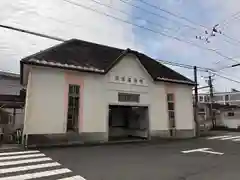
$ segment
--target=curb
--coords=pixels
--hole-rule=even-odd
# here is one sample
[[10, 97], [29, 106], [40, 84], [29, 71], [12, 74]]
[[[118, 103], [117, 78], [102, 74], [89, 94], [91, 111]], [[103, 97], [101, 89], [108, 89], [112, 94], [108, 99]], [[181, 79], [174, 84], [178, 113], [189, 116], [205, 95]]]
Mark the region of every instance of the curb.
[[139, 144], [143, 143], [152, 144], [158, 144], [176, 142], [180, 142], [189, 140], [198, 139], [197, 137], [192, 137], [194, 138], [190, 138], [184, 139], [185, 138], [173, 139], [168, 138], [149, 140], [130, 140], [118, 141], [100, 142], [85, 143], [81, 142], [74, 142], [64, 143], [46, 144], [37, 144], [29, 145], [25, 148], [28, 149], [35, 149], [42, 148], [40, 149], [47, 148], [57, 148], [76, 147], [82, 147], [101, 146], [117, 145], [124, 144]]
[[126, 144], [141, 143], [145, 143], [150, 141], [148, 140], [140, 140], [132, 141], [134, 140], [130, 140], [128, 141], [121, 141], [99, 142], [86, 143], [80, 142], [75, 142], [63, 143], [47, 144], [39, 144], [29, 145], [25, 148], [29, 149], [46, 148], [56, 148], [73, 147], [83, 147], [98, 146], [102, 146], [122, 144]]

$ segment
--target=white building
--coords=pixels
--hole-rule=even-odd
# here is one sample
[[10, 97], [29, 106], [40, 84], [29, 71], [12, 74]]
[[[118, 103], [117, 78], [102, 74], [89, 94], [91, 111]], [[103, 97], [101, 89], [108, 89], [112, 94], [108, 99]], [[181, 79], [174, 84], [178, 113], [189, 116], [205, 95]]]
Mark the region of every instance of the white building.
[[194, 82], [145, 55], [128, 49], [124, 50], [78, 40], [71, 40], [25, 58], [21, 62], [21, 81], [23, 85], [27, 87], [24, 127], [24, 135], [26, 135], [28, 144], [36, 143], [40, 142], [47, 143], [49, 139], [64, 137], [71, 137], [84, 142], [97, 141], [105, 141], [114, 140], [120, 138], [142, 138], [167, 137], [174, 136], [182, 138], [194, 137], [195, 133], [194, 129], [192, 93], [192, 89]]

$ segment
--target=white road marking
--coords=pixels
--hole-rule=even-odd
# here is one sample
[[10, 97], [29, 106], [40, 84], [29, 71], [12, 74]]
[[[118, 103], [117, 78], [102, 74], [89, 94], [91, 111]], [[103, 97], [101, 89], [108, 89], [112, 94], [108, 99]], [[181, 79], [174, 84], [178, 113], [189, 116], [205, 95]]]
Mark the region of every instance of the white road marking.
[[236, 142], [240, 141], [240, 138], [236, 139], [231, 140], [235, 142]]
[[26, 151], [12, 152], [0, 153], [0, 156], [7, 156], [10, 155], [8, 156], [13, 155], [28, 154], [35, 153], [39, 153], [39, 151], [37, 150], [35, 151]]
[[0, 180], [27, 180], [37, 178], [39, 178], [51, 176], [62, 174], [68, 173], [72, 172], [72, 171], [66, 168], [61, 168], [63, 169], [54, 170], [39, 172], [35, 173], [31, 173], [20, 175], [13, 176], [0, 178]]
[[204, 151], [200, 151], [203, 152], [213, 154], [219, 155], [223, 155], [224, 153], [212, 151], [206, 150], [202, 150]]
[[23, 166], [10, 168], [0, 169], [0, 174], [8, 173], [17, 172], [29, 170], [38, 169], [42, 168], [53, 167], [59, 166], [62, 165], [56, 162], [52, 162], [54, 163], [39, 164], [35, 165]]
[[197, 149], [189, 150], [185, 151], [181, 151], [181, 152], [186, 154], [187, 153], [197, 152], [201, 152], [213, 154], [219, 155], [223, 155], [225, 153], [218, 152], [210, 151], [211, 148], [201, 148]]
[[223, 136], [216, 136], [208, 138], [206, 139], [212, 140], [213, 139], [217, 139], [231, 137], [229, 135], [225, 135]]
[[78, 176], [69, 177], [60, 179], [57, 180], [86, 180], [86, 179], [78, 175]]
[[200, 151], [211, 149], [209, 148], [198, 148], [200, 149], [196, 149], [190, 150], [182, 151], [180, 152], [185, 153], [198, 152], [202, 152]]
[[45, 156], [45, 154], [31, 154], [29, 155], [24, 155], [14, 156], [0, 157], [0, 161], [5, 160], [11, 160], [25, 158], [41, 157]]
[[21, 160], [13, 161], [1, 162], [0, 163], [0, 167], [3, 166], [11, 165], [15, 165], [27, 163], [40, 162], [53, 160], [50, 158], [46, 157], [44, 158], [29, 159]]
[[240, 138], [240, 136], [234, 136], [230, 137], [222, 138], [219, 140], [227, 140]]

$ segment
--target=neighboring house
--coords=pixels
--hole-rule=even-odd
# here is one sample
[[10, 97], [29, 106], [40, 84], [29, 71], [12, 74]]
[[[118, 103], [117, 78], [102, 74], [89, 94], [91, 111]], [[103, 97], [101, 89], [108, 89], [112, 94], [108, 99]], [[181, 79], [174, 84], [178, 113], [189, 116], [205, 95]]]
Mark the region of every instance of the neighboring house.
[[11, 125], [13, 129], [16, 129], [22, 127], [24, 118], [24, 112], [23, 114], [24, 108], [24, 104], [20, 99], [20, 92], [22, 89], [22, 87], [20, 83], [20, 76], [21, 75], [12, 73], [0, 71], [0, 107], [2, 110], [2, 112], [5, 111], [9, 113], [4, 113], [9, 115], [10, 116], [6, 119], [7, 115], [3, 116], [6, 118], [1, 118], [0, 124], [7, 124]]
[[[230, 128], [238, 128], [239, 125], [240, 127], [240, 106], [235, 105], [223, 104], [213, 103], [212, 105], [213, 113], [213, 117], [215, 120], [216, 126], [224, 126]], [[200, 103], [198, 107], [199, 107], [198, 115], [198, 119], [200, 122], [201, 123], [205, 122], [206, 123], [212, 123], [212, 120], [210, 112], [210, 104], [208, 103]]]
[[19, 93], [22, 88], [21, 84], [20, 83], [20, 74], [15, 74], [13, 73], [0, 71], [0, 94], [11, 95], [19, 95]]
[[75, 134], [82, 142], [98, 141], [107, 141], [117, 138], [127, 138], [131, 137], [144, 138], [165, 137], [176, 136], [174, 137], [186, 138], [195, 136], [193, 113], [192, 90], [194, 82], [151, 58], [141, 53], [129, 49], [125, 50], [115, 48], [73, 39], [25, 58], [21, 60], [21, 83], [27, 87], [24, 126], [25, 143], [31, 144], [42, 142], [46, 143], [48, 138], [69, 136]]
[[[214, 103], [225, 104], [236, 105], [240, 105], [240, 92], [236, 91], [231, 91], [233, 92], [215, 92], [213, 97], [213, 101]], [[209, 103], [210, 99], [209, 97], [209, 93], [199, 93], [199, 102], [202, 103]]]
[[[233, 92], [215, 92], [213, 96], [213, 101], [214, 105], [213, 107], [213, 111], [215, 118], [216, 122], [216, 126], [223, 125], [230, 128], [237, 128], [240, 123], [240, 117], [238, 114], [238, 110], [237, 106], [240, 106], [240, 92], [235, 90], [231, 91]], [[205, 121], [209, 121], [210, 117], [211, 117], [209, 113], [210, 98], [209, 93], [199, 93], [199, 119], [203, 119], [203, 117], [205, 117]], [[203, 116], [203, 112], [205, 112], [205, 116], [204, 116]], [[233, 107], [233, 109], [230, 108]]]
[[240, 126], [240, 108], [239, 106], [231, 105], [229, 107], [221, 110], [221, 116], [220, 118], [221, 126], [223, 126], [233, 129], [238, 129]]

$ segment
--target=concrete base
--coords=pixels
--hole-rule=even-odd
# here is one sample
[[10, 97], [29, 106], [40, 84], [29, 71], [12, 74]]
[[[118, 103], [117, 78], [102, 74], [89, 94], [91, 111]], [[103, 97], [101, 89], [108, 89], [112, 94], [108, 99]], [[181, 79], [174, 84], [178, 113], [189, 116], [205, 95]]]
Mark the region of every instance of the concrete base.
[[84, 144], [85, 143], [99, 143], [106, 142], [108, 141], [108, 137], [107, 133], [103, 132], [95, 132], [93, 133], [80, 133], [82, 134], [74, 133], [56, 134], [29, 134], [28, 136], [27, 145], [39, 145], [58, 144], [62, 144], [66, 143], [67, 144], [72, 142], [77, 143], [77, 142], [80, 143]]
[[151, 139], [162, 138], [190, 138], [195, 137], [195, 133], [194, 129], [188, 129], [184, 130], [176, 129], [174, 132], [174, 129], [172, 134], [171, 136], [170, 130], [155, 130], [150, 132]]
[[79, 134], [80, 140], [84, 142], [107, 142], [108, 140], [108, 134], [105, 132], [86, 132]]
[[195, 130], [193, 129], [187, 129], [183, 130], [176, 130], [176, 137], [179, 138], [191, 138], [195, 137]]
[[151, 139], [156, 138], [160, 138], [158, 137], [165, 138], [170, 137], [170, 131], [168, 130], [154, 130], [150, 132]]
[[[74, 143], [77, 144], [88, 144], [95, 143], [95, 144], [99, 143], [99, 144], [108, 142], [109, 141], [107, 132], [85, 132], [80, 134], [76, 133], [55, 134], [43, 134], [39, 135], [35, 134], [28, 135], [27, 146], [36, 145], [47, 145], [66, 144], [70, 144]], [[163, 138], [178, 139], [191, 138], [195, 136], [195, 134], [194, 130], [188, 129], [190, 130], [176, 130], [176, 131], [171, 137], [171, 134], [169, 130], [155, 130], [150, 132], [150, 140], [165, 139]]]

